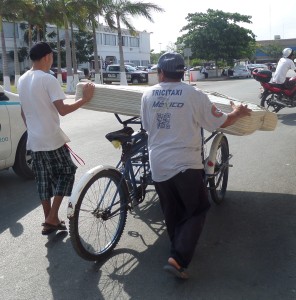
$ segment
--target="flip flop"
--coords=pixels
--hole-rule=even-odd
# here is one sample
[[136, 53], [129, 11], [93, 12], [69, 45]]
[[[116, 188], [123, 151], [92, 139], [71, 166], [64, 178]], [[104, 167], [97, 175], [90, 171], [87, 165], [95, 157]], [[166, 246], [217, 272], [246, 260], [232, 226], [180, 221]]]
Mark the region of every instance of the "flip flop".
[[45, 229], [46, 228], [42, 229], [42, 230], [41, 234], [44, 235], [48, 235], [56, 231], [56, 229], [52, 228], [47, 228]]
[[[63, 219], [62, 221], [61, 219], [60, 224], [65, 225], [65, 221]], [[46, 226], [47, 224], [46, 223], [42, 223], [41, 226]]]
[[56, 225], [51, 224], [44, 222], [46, 223], [42, 223], [42, 226], [48, 227], [42, 230], [42, 235], [47, 235], [53, 232], [58, 230], [63, 231], [67, 230], [67, 228], [64, 223], [65, 222], [60, 222], [60, 223]]
[[188, 279], [189, 277], [189, 275], [184, 271], [186, 270], [182, 268], [178, 269], [175, 267], [169, 264], [164, 266], [164, 270], [180, 279]]

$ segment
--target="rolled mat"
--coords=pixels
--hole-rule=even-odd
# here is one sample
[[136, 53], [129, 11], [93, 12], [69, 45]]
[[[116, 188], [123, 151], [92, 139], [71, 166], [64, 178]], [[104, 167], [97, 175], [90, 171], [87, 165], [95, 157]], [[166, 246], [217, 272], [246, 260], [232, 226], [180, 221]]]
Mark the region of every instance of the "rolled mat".
[[[130, 116], [140, 116], [141, 99], [143, 92], [150, 87], [134, 86], [115, 86], [96, 84], [95, 87], [94, 95], [91, 101], [84, 105], [83, 108], [91, 110], [114, 113]], [[240, 119], [234, 124], [225, 128], [219, 128], [220, 131], [228, 134], [242, 136], [251, 134], [257, 130], [270, 131], [275, 130], [277, 123], [277, 115], [253, 103], [243, 101], [221, 94], [214, 92], [210, 92], [204, 91], [215, 105], [224, 112], [228, 113], [232, 111], [230, 101], [232, 101], [236, 104], [247, 104], [252, 111], [250, 116], [247, 116]], [[76, 90], [75, 100], [82, 98], [82, 91], [84, 83], [77, 83]]]

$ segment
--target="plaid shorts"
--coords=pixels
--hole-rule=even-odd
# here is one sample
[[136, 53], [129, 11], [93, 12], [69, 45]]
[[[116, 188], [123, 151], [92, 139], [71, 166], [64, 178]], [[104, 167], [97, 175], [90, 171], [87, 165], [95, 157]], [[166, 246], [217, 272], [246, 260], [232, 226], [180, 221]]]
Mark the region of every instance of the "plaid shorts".
[[35, 175], [36, 180], [37, 184], [37, 189], [41, 200], [48, 200], [54, 196], [70, 196], [71, 194], [75, 178], [75, 175], [77, 167], [73, 162], [71, 158], [69, 150], [65, 145], [55, 150], [49, 151], [42, 151], [32, 152], [32, 168]]

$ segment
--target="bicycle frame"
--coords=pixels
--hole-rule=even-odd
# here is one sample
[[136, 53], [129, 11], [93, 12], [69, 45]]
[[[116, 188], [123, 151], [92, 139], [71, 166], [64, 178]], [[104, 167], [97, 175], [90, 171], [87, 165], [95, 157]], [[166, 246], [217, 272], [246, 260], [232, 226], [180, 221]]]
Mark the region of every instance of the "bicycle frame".
[[[218, 174], [215, 170], [215, 161], [217, 154], [217, 153], [221, 139], [225, 136], [222, 132], [215, 131], [207, 138], [205, 138], [204, 134], [204, 130], [202, 127], [201, 131], [202, 139], [202, 158], [204, 166], [206, 181], [207, 182], [209, 178], [217, 176]], [[213, 137], [214, 138], [210, 150], [209, 154], [206, 158], [205, 151], [205, 147], [206, 143], [210, 141]], [[229, 160], [232, 158], [232, 154], [229, 154], [228, 160], [220, 167], [223, 168], [230, 167], [233, 166], [229, 164]]]
[[[85, 173], [73, 190], [70, 198], [68, 204], [67, 217], [70, 218], [74, 215], [74, 210], [80, 194], [83, 188], [92, 177], [103, 170], [109, 170], [111, 169], [121, 174], [121, 180], [119, 184], [127, 184], [129, 192], [129, 204], [136, 196], [137, 184], [145, 184], [149, 185], [153, 184], [150, 173], [150, 169], [143, 168], [145, 173], [143, 179], [138, 179], [137, 176], [141, 166], [142, 168], [144, 162], [149, 163], [147, 145], [147, 139], [148, 141], [147, 133], [143, 130], [141, 122], [137, 116], [124, 121], [115, 113], [116, 118], [125, 127], [129, 124], [140, 124], [141, 126], [140, 130], [131, 136], [131, 140], [130, 143], [122, 145], [122, 153], [121, 158], [115, 168], [111, 166], [97, 166]], [[147, 156], [146, 161], [137, 162], [137, 159], [145, 157], [145, 153]], [[115, 193], [112, 203], [110, 205], [110, 209], [114, 204], [116, 196]], [[115, 210], [111, 215], [116, 214]], [[102, 200], [100, 200], [98, 204], [99, 205]], [[140, 181], [145, 179], [145, 182]], [[135, 167], [136, 173], [134, 170]]]
[[[146, 166], [145, 161], [137, 162], [137, 157], [143, 158], [144, 156], [148, 160], [147, 142], [148, 138], [146, 133], [143, 129], [139, 117], [134, 117], [124, 121], [116, 114], [115, 115], [119, 122], [125, 127], [129, 124], [140, 124], [140, 130], [131, 136], [131, 143], [127, 144], [131, 147], [128, 149], [124, 148], [128, 145], [121, 145], [123, 146], [121, 158], [116, 167], [113, 167], [108, 165], [102, 166], [104, 165], [97, 166], [85, 173], [78, 183], [74, 188], [68, 204], [67, 216], [70, 218], [74, 215], [74, 210], [80, 194], [87, 182], [96, 174], [104, 170], [111, 169], [121, 174], [122, 178], [119, 184], [127, 184], [129, 192], [129, 203], [131, 202], [137, 190], [137, 185], [144, 183], [140, 180], [145, 180], [144, 184], [148, 185], [152, 185], [153, 183], [150, 172], [150, 170], [144, 170], [145, 173], [142, 179], [137, 177], [140, 167]], [[202, 159], [204, 166], [206, 184], [210, 178], [220, 175], [216, 184], [219, 185], [223, 172], [219, 171], [215, 173], [215, 160], [221, 139], [225, 136], [222, 132], [214, 131], [209, 137], [205, 138], [203, 127], [201, 130], [202, 144]], [[220, 169], [220, 170], [227, 167], [231, 167], [229, 161], [233, 155], [229, 154], [228, 160], [224, 162]], [[208, 157], [205, 152], [205, 145], [213, 139], [210, 149]], [[111, 207], [114, 203], [112, 201]]]

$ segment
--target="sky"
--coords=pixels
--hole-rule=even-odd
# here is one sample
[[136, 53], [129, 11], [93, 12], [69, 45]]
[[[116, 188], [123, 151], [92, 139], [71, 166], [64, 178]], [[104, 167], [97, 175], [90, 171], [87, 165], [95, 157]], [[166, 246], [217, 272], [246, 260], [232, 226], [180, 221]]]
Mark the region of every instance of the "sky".
[[162, 13], [152, 12], [154, 23], [148, 21], [143, 17], [130, 20], [137, 30], [151, 32], [150, 38], [151, 48], [158, 52], [166, 50], [168, 45], [176, 42], [178, 36], [182, 36], [181, 28], [187, 24], [186, 17], [189, 13], [206, 13], [207, 9], [222, 10], [223, 12], [236, 13], [251, 16], [252, 24], [243, 24], [239, 25], [251, 30], [256, 36], [256, 40], [265, 40], [274, 39], [274, 35], [280, 35], [281, 39], [296, 38], [296, 1], [293, 0], [285, 3], [273, 0], [269, 1], [263, 0], [248, 0], [244, 1], [220, 0], [196, 1], [192, 0], [164, 0], [160, 1], [152, 0], [142, 0], [142, 2], [148, 2], [156, 4], [166, 11]]

